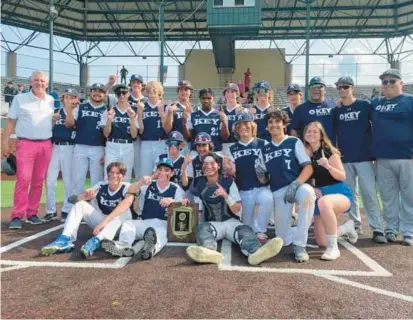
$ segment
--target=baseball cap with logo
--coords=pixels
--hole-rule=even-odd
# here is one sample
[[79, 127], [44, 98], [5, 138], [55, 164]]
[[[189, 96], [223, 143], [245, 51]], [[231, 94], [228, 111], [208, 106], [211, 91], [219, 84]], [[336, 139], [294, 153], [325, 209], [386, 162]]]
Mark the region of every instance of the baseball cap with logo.
[[309, 86], [316, 85], [321, 85], [325, 86], [325, 84], [324, 80], [320, 77], [317, 76], [312, 78], [311, 79], [309, 83]]
[[212, 141], [211, 137], [208, 133], [202, 132], [198, 134], [197, 134], [194, 140], [194, 143], [195, 145], [200, 144], [206, 144], [211, 142]]
[[157, 164], [157, 168], [161, 167], [159, 166], [164, 166], [168, 167], [172, 170], [174, 169], [173, 167], [173, 163], [171, 159], [167, 158], [162, 158], [164, 159], [160, 159], [160, 160]]
[[336, 86], [340, 84], [349, 85], [354, 86], [354, 82], [352, 78], [348, 76], [343, 76], [345, 77], [340, 77], [335, 84]]
[[238, 93], [239, 93], [239, 88], [237, 84], [233, 83], [228, 83], [225, 87], [223, 91], [223, 93], [224, 95], [227, 90], [232, 90]]
[[144, 83], [143, 77], [141, 75], [137, 74], [133, 74], [132, 76], [131, 74], [130, 81], [131, 82], [135, 80], [140, 81], [138, 82]]
[[392, 76], [399, 79], [402, 79], [401, 76], [400, 70], [396, 69], [389, 69], [384, 72], [379, 76], [380, 80], [384, 80], [382, 79], [387, 76]]
[[72, 96], [79, 97], [79, 95], [78, 91], [72, 88], [69, 88], [65, 90], [62, 94], [62, 96], [68, 95]]
[[297, 84], [290, 84], [287, 88], [287, 93], [294, 92], [302, 92], [302, 91], [301, 87]]
[[179, 80], [178, 83], [178, 88], [187, 88], [191, 90], [193, 90], [193, 88], [190, 82], [186, 80]]
[[108, 91], [107, 90], [106, 86], [100, 83], [95, 83], [90, 87], [90, 91], [91, 90], [95, 89], [100, 90], [104, 92]]
[[253, 115], [249, 114], [251, 113], [246, 113], [244, 112], [240, 114], [236, 120], [236, 123], [235, 121], [234, 126], [239, 123], [242, 122], [253, 122], [254, 120]]
[[260, 80], [262, 81], [257, 82], [254, 87], [254, 88], [252, 89], [257, 90], [263, 89], [268, 91], [272, 89], [271, 88], [270, 84], [266, 81], [264, 80]]
[[167, 137], [167, 141], [175, 141], [184, 142], [184, 139], [182, 134], [178, 131], [173, 131], [169, 133]]

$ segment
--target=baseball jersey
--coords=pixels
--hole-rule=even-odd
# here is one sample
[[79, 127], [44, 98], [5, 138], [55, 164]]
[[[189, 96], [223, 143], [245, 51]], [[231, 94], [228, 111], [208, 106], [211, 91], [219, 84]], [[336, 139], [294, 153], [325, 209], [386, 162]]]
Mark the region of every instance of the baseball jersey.
[[[113, 139], [126, 139], [132, 141], [133, 139], [130, 133], [130, 119], [128, 114], [126, 110], [122, 111], [116, 106], [114, 109], [115, 115], [112, 121], [111, 129], [111, 133], [108, 137], [108, 140]], [[103, 114], [101, 119], [100, 124], [103, 128], [107, 122], [108, 112], [106, 109]], [[137, 119], [135, 117], [135, 124], [137, 128], [139, 127]]]
[[334, 108], [333, 111], [337, 136], [337, 143], [341, 153], [343, 163], [354, 162], [361, 162], [371, 160], [371, 124], [370, 120], [371, 114], [371, 104], [367, 101], [356, 99], [354, 103], [348, 106], [343, 106], [339, 108]]
[[140, 206], [142, 213], [142, 219], [144, 220], [157, 218], [155, 219], [167, 220], [167, 207], [162, 207], [159, 203], [162, 198], [173, 198], [178, 201], [183, 200], [185, 195], [184, 191], [175, 183], [171, 182], [168, 185], [165, 189], [160, 189], [158, 186], [156, 180], [149, 185], [140, 187], [141, 194], [140, 195]]
[[[128, 193], [128, 189], [130, 185], [129, 183], [122, 183], [120, 187], [114, 191], [110, 191], [108, 182], [100, 182], [90, 189], [100, 189], [97, 193], [96, 198], [92, 200], [92, 205], [97, 208], [105, 215], [109, 215], [119, 204], [126, 196]], [[126, 212], [130, 212], [129, 208]]]
[[258, 138], [253, 138], [246, 144], [240, 141], [236, 143], [229, 148], [230, 154], [230, 159], [235, 163], [236, 171], [236, 176], [235, 181], [240, 191], [246, 191], [263, 186], [259, 181], [257, 177], [254, 169], [256, 160], [258, 159], [261, 153], [261, 149], [269, 142]]
[[392, 99], [382, 98], [373, 100], [372, 117], [373, 134], [372, 135], [372, 156], [376, 158], [391, 159], [412, 159], [413, 153], [413, 96], [409, 94], [403, 94]]
[[[202, 110], [197, 110], [199, 111], [192, 112], [188, 120], [188, 127], [192, 132], [192, 136], [195, 137], [199, 133], [204, 132], [210, 134], [212, 141], [214, 144], [214, 150], [218, 151], [222, 150], [220, 135], [221, 126], [222, 126], [219, 113], [214, 109], [213, 109], [207, 113]], [[193, 144], [193, 148], [195, 151], [195, 147]]]
[[267, 131], [267, 127], [265, 119], [265, 117], [268, 111], [269, 105], [266, 108], [262, 109], [259, 106], [255, 105], [251, 108], [254, 108], [255, 112], [254, 116], [254, 120], [257, 125], [257, 137], [264, 140], [271, 141], [271, 136], [269, 132]]
[[293, 117], [294, 114], [290, 106], [286, 106], [281, 110], [287, 113], [289, 118], [289, 122], [287, 126], [287, 132], [286, 132], [289, 136], [291, 133], [291, 124]]
[[303, 131], [306, 125], [310, 123], [315, 121], [319, 121], [323, 126], [329, 138], [334, 145], [336, 144], [336, 136], [334, 126], [334, 119], [332, 111], [336, 106], [335, 101], [325, 100], [320, 103], [314, 103], [307, 101], [299, 106], [295, 109], [293, 118], [290, 126], [290, 130], [296, 130], [300, 137], [302, 137]]
[[76, 122], [76, 132], [75, 143], [78, 144], [94, 146], [104, 146], [105, 142], [105, 137], [104, 137], [102, 128], [100, 125], [100, 121], [103, 113], [107, 108], [103, 105], [97, 106], [95, 107], [90, 104], [90, 102], [88, 102], [79, 105], [78, 109], [75, 109], [74, 117]]
[[[183, 134], [183, 120], [182, 120], [185, 108], [182, 104], [178, 103], [175, 105], [177, 106], [177, 110], [174, 112], [173, 117], [173, 124], [172, 131], [177, 131]], [[169, 106], [167, 106], [165, 112], [168, 113]]]
[[147, 98], [145, 97], [140, 98], [136, 98], [130, 94], [129, 98], [128, 96], [128, 101], [130, 105], [135, 112], [137, 111], [137, 106], [138, 102], [142, 102], [143, 103], [147, 102]]
[[53, 137], [52, 135], [53, 142], [73, 142], [74, 144], [76, 134], [76, 130], [74, 127], [68, 128], [66, 127], [65, 123], [67, 115], [65, 109], [61, 108], [58, 113], [61, 115], [60, 119], [56, 121], [54, 126], [53, 129]]
[[271, 191], [276, 191], [292, 183], [300, 174], [303, 166], [311, 163], [310, 158], [305, 151], [303, 143], [297, 137], [286, 136], [279, 144], [272, 141], [262, 148], [262, 154], [260, 160], [264, 163], [266, 170], [270, 177], [269, 179]]
[[162, 124], [161, 118], [159, 114], [157, 106], [149, 104], [149, 102], [145, 102], [143, 110], [143, 122], [144, 128], [142, 136], [142, 141], [152, 141], [161, 140], [165, 138], [165, 133]]
[[[225, 221], [234, 218], [239, 219], [239, 217], [233, 214], [227, 204], [224, 198], [219, 196], [215, 196], [214, 194], [217, 189], [216, 184], [208, 185], [206, 177], [202, 177], [200, 180], [194, 193], [194, 195], [199, 197], [202, 201], [202, 205], [206, 222], [209, 221]], [[217, 181], [225, 190], [232, 199], [236, 202], [241, 202], [241, 198], [237, 187], [234, 180], [230, 178], [221, 178]]]
[[229, 138], [224, 142], [229, 143], [234, 143], [238, 141], [235, 136], [234, 132], [233, 131], [233, 127], [236, 121], [237, 121], [242, 118], [242, 113], [246, 112], [247, 111], [243, 108], [242, 112], [237, 112], [237, 107], [232, 108], [234, 109], [229, 109], [228, 106], [224, 108], [223, 109], [223, 110], [226, 115], [228, 122], [228, 126], [230, 134]]
[[[181, 185], [181, 176], [182, 174], [181, 169], [185, 158], [181, 155], [174, 161], [170, 158], [168, 154], [160, 154], [155, 162], [154, 172], [156, 170], [157, 166], [157, 165], [161, 160], [166, 159], [168, 158], [172, 160], [174, 169], [174, 174], [170, 179], [170, 181], [176, 183], [176, 184]], [[188, 167], [187, 172], [189, 168], [190, 167]]]

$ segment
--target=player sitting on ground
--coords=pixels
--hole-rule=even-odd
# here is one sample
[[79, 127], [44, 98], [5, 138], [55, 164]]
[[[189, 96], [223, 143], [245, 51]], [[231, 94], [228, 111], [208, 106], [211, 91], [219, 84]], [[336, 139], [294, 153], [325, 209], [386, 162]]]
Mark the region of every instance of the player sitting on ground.
[[[149, 260], [163, 248], [167, 242], [167, 209], [170, 204], [176, 202], [181, 202], [186, 205], [188, 200], [184, 200], [185, 192], [176, 184], [169, 181], [173, 174], [173, 162], [169, 159], [163, 159], [158, 163], [155, 177], [158, 181], [144, 181], [149, 185], [140, 186], [140, 207], [142, 210], [142, 220], [129, 220], [123, 223], [119, 237], [119, 241], [112, 241], [112, 239], [106, 239], [102, 242], [102, 246], [105, 251], [115, 256], [132, 256], [136, 254], [140, 255], [142, 260]], [[94, 233], [100, 232], [100, 228], [114, 219], [126, 208], [131, 207], [133, 200], [133, 196], [129, 195], [121, 203], [101, 224], [95, 228]], [[132, 247], [135, 240], [142, 240], [138, 246]]]
[[204, 208], [205, 222], [199, 224], [197, 228], [196, 234], [198, 246], [192, 246], [187, 248], [186, 252], [191, 259], [199, 263], [220, 263], [224, 258], [223, 254], [217, 251], [217, 241], [221, 240], [225, 238], [230, 241], [239, 245], [242, 253], [248, 257], [249, 264], [253, 265], [257, 265], [277, 255], [281, 249], [283, 244], [282, 239], [278, 238], [271, 239], [261, 246], [260, 242], [251, 227], [245, 225], [240, 222], [239, 218], [242, 214], [242, 209], [241, 200], [237, 186], [232, 178], [225, 178], [220, 175], [219, 170], [222, 164], [221, 158], [213, 153], [209, 153], [203, 160], [203, 170], [205, 176], [201, 178], [197, 185], [195, 193], [202, 201], [202, 205]]
[[[51, 255], [57, 253], [62, 253], [71, 251], [74, 247], [79, 227], [82, 219], [93, 229], [104, 220], [117, 206], [124, 199], [128, 193], [136, 194], [137, 188], [136, 184], [132, 185], [123, 181], [126, 173], [126, 168], [121, 162], [113, 162], [107, 166], [108, 182], [100, 182], [92, 187], [82, 194], [78, 196], [71, 196], [70, 202], [75, 203], [68, 215], [62, 234], [58, 236], [56, 240], [40, 249], [43, 255]], [[118, 216], [109, 223], [84, 244], [80, 250], [83, 256], [87, 258], [93, 255], [94, 251], [100, 248], [102, 239], [113, 239], [123, 222], [132, 218], [129, 207], [123, 209]], [[91, 203], [86, 201], [91, 199]]]
[[[275, 213], [275, 231], [277, 235], [283, 239], [285, 245], [293, 244], [293, 250], [296, 262], [305, 262], [310, 259], [306, 251], [306, 247], [308, 236], [308, 230], [311, 225], [315, 202], [315, 195], [314, 190], [310, 185], [305, 183], [311, 176], [313, 172], [311, 165], [311, 160], [305, 151], [303, 143], [298, 138], [285, 135], [286, 128], [288, 123], [288, 116], [286, 112], [279, 110], [270, 112], [266, 116], [266, 120], [268, 131], [271, 135], [272, 141], [262, 148], [262, 154], [259, 161], [256, 162], [256, 169], [257, 175], [261, 182], [265, 183], [269, 181], [273, 197]], [[294, 203], [298, 204], [298, 223], [294, 232], [291, 226], [291, 218]]]
[[357, 241], [358, 235], [355, 229], [353, 220], [349, 219], [346, 223], [342, 225], [337, 229], [337, 220], [336, 215], [348, 212], [353, 199], [351, 189], [343, 182], [346, 178], [346, 174], [340, 157], [340, 153], [337, 149], [333, 147], [321, 123], [317, 121], [308, 124], [304, 129], [303, 133], [306, 150], [311, 158], [314, 173], [312, 177], [315, 183], [315, 191], [317, 199], [314, 215], [314, 227], [316, 239], [319, 246], [327, 247], [324, 253], [320, 258], [324, 260], [336, 260], [340, 255], [337, 242], [337, 236], [347, 234], [349, 242], [353, 243]]

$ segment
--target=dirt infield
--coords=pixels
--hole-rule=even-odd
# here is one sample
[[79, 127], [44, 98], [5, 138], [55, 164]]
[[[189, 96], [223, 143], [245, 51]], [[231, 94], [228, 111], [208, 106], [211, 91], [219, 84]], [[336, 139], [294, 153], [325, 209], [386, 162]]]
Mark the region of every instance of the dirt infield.
[[[78, 249], [92, 234], [86, 225], [81, 225], [75, 252], [49, 257], [39, 256], [39, 249], [52, 240], [63, 228], [58, 222], [37, 226], [24, 226], [22, 230], [14, 231], [7, 229], [9, 210], [2, 210], [1, 312], [1, 318], [411, 318], [413, 314], [413, 251], [411, 247], [403, 247], [399, 243], [382, 246], [373, 244], [365, 226], [365, 234], [355, 246], [344, 243], [340, 248], [342, 255], [340, 259], [330, 263], [319, 260], [322, 250], [318, 248], [309, 248], [311, 260], [303, 265], [292, 262], [291, 247], [284, 248], [280, 255], [258, 267], [251, 267], [236, 247], [224, 240], [220, 248], [226, 257], [222, 265], [196, 265], [185, 256], [185, 247], [168, 246], [150, 261], [115, 259], [100, 251], [87, 262], [79, 254]], [[11, 248], [19, 239], [26, 242]], [[45, 235], [37, 236], [40, 231], [45, 231]], [[30, 236], [37, 238], [27, 241]]]

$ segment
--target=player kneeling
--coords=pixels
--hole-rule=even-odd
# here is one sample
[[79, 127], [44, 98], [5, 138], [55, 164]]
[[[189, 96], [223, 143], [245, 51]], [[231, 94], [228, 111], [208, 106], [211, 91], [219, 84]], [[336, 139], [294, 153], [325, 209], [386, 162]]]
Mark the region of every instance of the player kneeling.
[[209, 153], [203, 160], [203, 171], [205, 176], [200, 179], [195, 190], [196, 195], [201, 199], [206, 223], [205, 221], [197, 226], [197, 238], [198, 246], [192, 246], [187, 248], [186, 252], [191, 259], [199, 263], [220, 263], [224, 257], [220, 252], [217, 252], [217, 241], [221, 240], [225, 238], [230, 241], [239, 245], [242, 253], [247, 256], [249, 264], [253, 265], [257, 265], [277, 255], [280, 251], [283, 245], [282, 239], [278, 238], [271, 239], [261, 246], [261, 244], [251, 227], [242, 224], [239, 219], [242, 213], [242, 208], [240, 195], [237, 186], [232, 178], [223, 178], [220, 174], [221, 158], [213, 153]]
[[[140, 186], [140, 206], [143, 220], [130, 220], [123, 223], [119, 237], [119, 241], [114, 241], [108, 238], [102, 241], [102, 246], [105, 251], [115, 256], [131, 256], [138, 254], [144, 260], [149, 260], [165, 246], [167, 242], [167, 209], [170, 204], [176, 202], [182, 202], [184, 205], [187, 201], [184, 198], [185, 193], [177, 184], [170, 182], [170, 178], [174, 175], [173, 168], [173, 162], [169, 159], [162, 159], [158, 162], [155, 174], [157, 181], [150, 182], [149, 185]], [[133, 201], [133, 196], [128, 196], [110, 216], [105, 220], [110, 221], [116, 217], [123, 208], [127, 208], [131, 206]], [[134, 247], [131, 247], [136, 240], [143, 240]]]
[[[136, 184], [132, 185], [123, 181], [126, 172], [126, 168], [121, 162], [111, 162], [107, 168], [108, 182], [100, 182], [92, 187], [82, 194], [78, 196], [71, 196], [69, 201], [75, 204], [70, 211], [66, 220], [63, 232], [51, 243], [45, 246], [41, 250], [41, 254], [46, 255], [51, 255], [57, 253], [62, 253], [71, 251], [74, 247], [74, 242], [77, 238], [78, 229], [82, 219], [92, 228], [94, 228], [107, 218], [107, 217], [129, 193], [134, 193], [138, 190]], [[82, 255], [87, 258], [93, 255], [94, 251], [100, 248], [102, 239], [113, 239], [123, 222], [132, 218], [129, 206], [124, 208], [119, 214], [96, 233], [94, 233], [95, 236], [88, 240], [81, 248]], [[90, 204], [87, 200], [91, 200]]]

